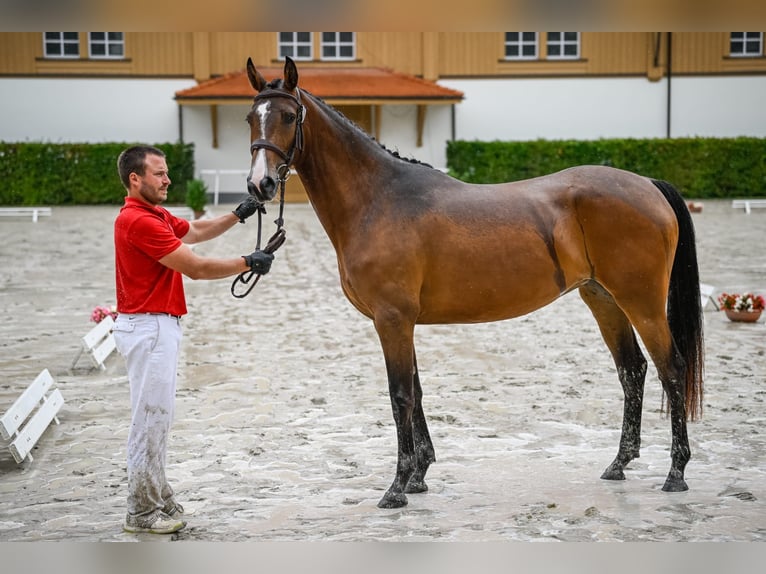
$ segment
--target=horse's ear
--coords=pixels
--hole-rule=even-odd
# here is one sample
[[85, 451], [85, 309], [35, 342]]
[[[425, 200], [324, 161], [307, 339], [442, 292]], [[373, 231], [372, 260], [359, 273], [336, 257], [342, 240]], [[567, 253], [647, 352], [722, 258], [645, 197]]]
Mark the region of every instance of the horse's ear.
[[291, 92], [297, 87], [298, 83], [298, 72], [295, 64], [293, 60], [288, 56], [285, 57], [284, 76], [284, 87], [287, 91]]
[[266, 81], [260, 73], [256, 69], [253, 63], [251, 58], [248, 58], [247, 65], [247, 74], [251, 85], [257, 92], [261, 92], [266, 86]]

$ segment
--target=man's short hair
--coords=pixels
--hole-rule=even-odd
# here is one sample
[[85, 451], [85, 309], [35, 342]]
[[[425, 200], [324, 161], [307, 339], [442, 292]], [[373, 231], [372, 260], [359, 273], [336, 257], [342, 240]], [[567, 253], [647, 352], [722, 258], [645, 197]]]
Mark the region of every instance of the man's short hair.
[[130, 186], [129, 179], [130, 174], [133, 173], [143, 176], [145, 171], [145, 159], [147, 155], [155, 155], [161, 157], [165, 157], [165, 153], [161, 150], [155, 147], [146, 145], [137, 145], [126, 149], [120, 153], [117, 162], [119, 176], [123, 185], [128, 190]]

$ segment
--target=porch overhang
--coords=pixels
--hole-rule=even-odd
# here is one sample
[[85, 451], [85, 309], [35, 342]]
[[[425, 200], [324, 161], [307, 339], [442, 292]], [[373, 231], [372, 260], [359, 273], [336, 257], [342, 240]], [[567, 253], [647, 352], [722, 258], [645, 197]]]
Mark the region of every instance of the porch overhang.
[[[455, 105], [463, 100], [463, 93], [411, 75], [404, 74], [381, 68], [351, 67], [305, 67], [300, 72], [299, 86], [332, 106], [370, 106], [378, 112], [381, 105], [417, 105], [417, 145], [421, 146], [427, 106], [436, 105]], [[211, 113], [212, 145], [217, 148], [218, 136], [218, 106], [235, 105], [251, 105], [256, 92], [250, 84], [245, 69], [205, 81], [196, 86], [176, 92], [175, 99], [179, 106], [179, 116], [182, 106], [209, 106]], [[282, 76], [282, 69], [277, 67], [259, 67], [260, 73], [268, 79]], [[376, 112], [372, 135], [378, 138], [380, 131], [380, 114]]]

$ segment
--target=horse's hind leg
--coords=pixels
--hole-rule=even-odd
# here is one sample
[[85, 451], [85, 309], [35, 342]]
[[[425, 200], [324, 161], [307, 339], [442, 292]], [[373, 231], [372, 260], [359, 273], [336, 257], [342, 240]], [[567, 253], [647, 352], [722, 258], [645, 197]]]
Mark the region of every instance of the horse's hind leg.
[[414, 368], [414, 374], [413, 381], [415, 402], [413, 412], [413, 428], [416, 458], [416, 468], [405, 489], [405, 493], [419, 493], [427, 491], [428, 487], [425, 481], [425, 476], [430, 464], [435, 461], [435, 453], [422, 406], [422, 398], [423, 394], [420, 382], [416, 358], [413, 350]]
[[672, 439], [671, 448], [671, 469], [661, 490], [671, 492], [677, 492], [689, 490], [684, 478], [685, 467], [691, 457], [686, 424], [685, 382], [686, 366], [676, 347], [664, 314], [653, 321], [647, 320], [639, 321], [637, 329], [655, 365], [667, 399], [670, 411]]
[[591, 282], [579, 290], [581, 296], [590, 309], [598, 324], [603, 338], [613, 357], [624, 394], [624, 409], [622, 430], [618, 453], [614, 460], [604, 471], [600, 478], [610, 480], [625, 480], [624, 469], [630, 461], [640, 456], [640, 440], [643, 397], [647, 362], [638, 345], [632, 326], [624, 313], [616, 304], [612, 296], [596, 283]]
[[[688, 440], [686, 422], [685, 386], [686, 366], [676, 347], [664, 309], [665, 297], [657, 295], [657, 291], [645, 290], [641, 297], [630, 298], [631, 303], [625, 308], [625, 312], [630, 318], [655, 365], [669, 404], [672, 436], [671, 453], [671, 467], [662, 490], [671, 492], [684, 491], [689, 488], [684, 479], [684, 471], [691, 455]], [[623, 439], [629, 424], [629, 399], [626, 391], [626, 414], [623, 429]], [[620, 467], [620, 454], [607, 472], [614, 470], [613, 466]], [[633, 420], [640, 423], [640, 413], [635, 411]], [[621, 455], [623, 450], [623, 444], [621, 440]], [[635, 436], [637, 441], [637, 426]]]

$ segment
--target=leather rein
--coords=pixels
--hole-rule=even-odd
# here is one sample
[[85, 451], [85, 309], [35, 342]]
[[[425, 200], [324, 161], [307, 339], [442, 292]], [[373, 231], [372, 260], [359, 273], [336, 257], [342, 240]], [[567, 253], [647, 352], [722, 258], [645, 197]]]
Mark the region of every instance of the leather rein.
[[[267, 90], [255, 96], [254, 101], [278, 97], [289, 98], [297, 104], [296, 125], [296, 131], [294, 140], [290, 149], [287, 153], [267, 140], [259, 139], [251, 142], [250, 149], [251, 156], [256, 151], [260, 149], [267, 149], [274, 152], [281, 157], [284, 162], [277, 167], [277, 181], [280, 189], [279, 210], [279, 215], [275, 222], [277, 229], [263, 249], [264, 252], [272, 254], [284, 243], [286, 234], [284, 226], [284, 207], [285, 185], [290, 176], [290, 168], [296, 150], [303, 151], [303, 123], [306, 113], [306, 109], [300, 101], [300, 92], [296, 87], [296, 95], [274, 90]], [[239, 274], [234, 280], [231, 286], [231, 294], [236, 298], [244, 298], [251, 292], [262, 276], [250, 270]], [[255, 250], [260, 250], [262, 230], [262, 215], [266, 213], [265, 203], [259, 202], [257, 211], [258, 219], [258, 225], [257, 240]], [[236, 293], [237, 284], [247, 285], [252, 280], [254, 275], [255, 279], [243, 293]]]

